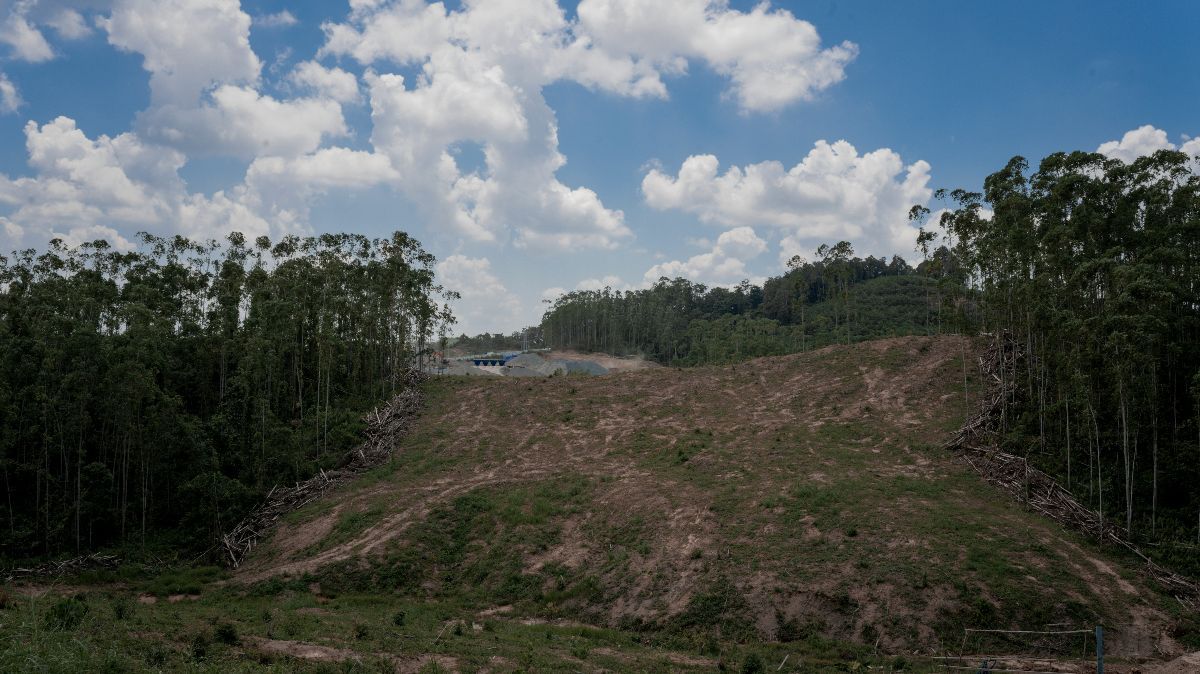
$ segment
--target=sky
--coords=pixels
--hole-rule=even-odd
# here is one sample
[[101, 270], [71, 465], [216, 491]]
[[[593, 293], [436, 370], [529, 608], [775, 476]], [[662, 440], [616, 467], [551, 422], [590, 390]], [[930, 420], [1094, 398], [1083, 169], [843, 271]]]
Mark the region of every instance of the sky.
[[1166, 147], [1200, 156], [1200, 3], [1184, 0], [1137, 3], [1091, 0], [1045, 2], [640, 0], [312, 0], [0, 0], [0, 251], [101, 239], [130, 248], [140, 231], [214, 240], [237, 230], [248, 236], [354, 232], [380, 237], [404, 229], [436, 256], [439, 280], [460, 293], [455, 332], [510, 331], [538, 322], [548, 300], [573, 289], [644, 287], [664, 275], [724, 286], [780, 274], [793, 254], [812, 258], [818, 244], [849, 240], [857, 253], [914, 258], [915, 229], [905, 217], [914, 203], [937, 210], [936, 188], [974, 188], [1016, 154], [1035, 162], [1055, 151], [1094, 150], [1127, 161]]

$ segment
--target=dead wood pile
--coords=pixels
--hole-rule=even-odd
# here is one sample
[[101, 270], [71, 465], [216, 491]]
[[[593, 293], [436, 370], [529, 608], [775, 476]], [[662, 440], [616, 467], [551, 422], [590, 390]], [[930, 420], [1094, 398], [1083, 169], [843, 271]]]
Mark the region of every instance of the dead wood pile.
[[16, 567], [5, 571], [5, 581], [24, 580], [33, 578], [56, 577], [66, 574], [99, 569], [114, 569], [120, 564], [117, 556], [97, 553], [93, 553], [69, 559], [50, 561], [32, 567]]
[[1006, 403], [1015, 393], [1014, 364], [1024, 357], [1019, 343], [1007, 335], [997, 335], [978, 360], [980, 369], [988, 384], [981, 401], [980, 408], [945, 446], [956, 451], [989, 482], [998, 486], [1046, 517], [1098, 540], [1114, 544], [1131, 552], [1144, 562], [1143, 572], [1177, 599], [1184, 607], [1193, 611], [1200, 611], [1200, 586], [1191, 580], [1162, 567], [1149, 558], [1128, 540], [1128, 532], [1122, 527], [1104, 519], [1101, 514], [1080, 504], [1071, 493], [1043, 471], [1029, 465], [1028, 459], [999, 450], [999, 439], [1006, 412]]
[[271, 531], [282, 516], [303, 507], [333, 488], [347, 482], [368, 470], [387, 462], [396, 443], [409, 428], [423, 402], [419, 384], [426, 376], [416, 369], [409, 371], [401, 384], [401, 391], [382, 406], [373, 410], [364, 417], [367, 424], [365, 441], [346, 455], [341, 467], [328, 471], [322, 470], [316, 475], [291, 487], [273, 487], [266, 499], [229, 532], [223, 536], [220, 544], [229, 567], [236, 569], [264, 535]]

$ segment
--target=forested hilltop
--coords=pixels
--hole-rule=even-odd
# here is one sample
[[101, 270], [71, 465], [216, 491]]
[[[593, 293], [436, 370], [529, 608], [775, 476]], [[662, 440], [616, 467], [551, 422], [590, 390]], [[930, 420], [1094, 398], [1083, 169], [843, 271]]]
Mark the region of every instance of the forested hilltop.
[[548, 309], [536, 333], [538, 342], [551, 347], [641, 355], [665, 364], [684, 365], [723, 364], [760, 356], [785, 354], [836, 343], [846, 344], [877, 337], [936, 333], [954, 314], [942, 305], [947, 296], [939, 289], [954, 278], [946, 248], [933, 251], [915, 270], [902, 258], [855, 257], [851, 244], [844, 241], [832, 246], [820, 246], [815, 263], [794, 256], [785, 275], [767, 280], [761, 287], [745, 282], [732, 288], [710, 287], [683, 279], [661, 279], [648, 289], [624, 291], [602, 290], [570, 292], [557, 298]]
[[303, 479], [336, 461], [356, 442], [362, 414], [385, 398], [427, 342], [452, 320], [443, 300], [453, 297], [434, 282], [433, 257], [399, 231], [386, 240], [346, 234], [248, 242], [238, 233], [222, 243], [142, 235], [137, 251], [118, 251], [101, 241], [70, 247], [56, 240], [44, 254], [29, 249], [0, 260], [0, 460], [5, 498], [0, 504], [0, 556], [20, 558], [113, 546], [203, 550], [273, 485]]

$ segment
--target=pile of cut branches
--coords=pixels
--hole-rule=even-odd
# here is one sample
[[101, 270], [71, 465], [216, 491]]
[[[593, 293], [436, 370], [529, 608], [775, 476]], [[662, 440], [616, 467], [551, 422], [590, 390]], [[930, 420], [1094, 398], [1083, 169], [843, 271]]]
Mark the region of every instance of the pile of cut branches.
[[264, 501], [222, 538], [220, 544], [229, 567], [236, 569], [264, 535], [272, 529], [283, 515], [303, 507], [333, 488], [345, 483], [367, 471], [388, 461], [396, 443], [410, 427], [423, 403], [420, 384], [426, 376], [414, 368], [404, 376], [399, 393], [363, 417], [367, 424], [364, 442], [347, 454], [339, 468], [328, 471], [322, 470], [316, 475], [291, 487], [273, 487]]
[[54, 577], [66, 574], [98, 569], [115, 569], [119, 563], [117, 556], [98, 553], [93, 553], [68, 559], [49, 561], [32, 567], [18, 567], [7, 570], [4, 578], [6, 582], [35, 578]]
[[1029, 464], [1027, 459], [1001, 450], [999, 440], [1006, 410], [1006, 403], [1015, 393], [1013, 383], [1016, 378], [1004, 376], [1023, 355], [1016, 342], [1005, 333], [993, 337], [992, 342], [979, 357], [979, 366], [989, 385], [982, 398], [979, 411], [965, 422], [963, 426], [946, 445], [947, 449], [958, 451], [968, 463], [989, 482], [998, 486], [1034, 510], [1059, 523], [1094, 538], [1126, 549], [1144, 562], [1144, 572], [1175, 597], [1186, 609], [1200, 612], [1200, 586], [1188, 578], [1164, 568], [1146, 556], [1128, 539], [1126, 529], [1105, 519], [1102, 514], [1079, 503], [1072, 494], [1049, 475]]

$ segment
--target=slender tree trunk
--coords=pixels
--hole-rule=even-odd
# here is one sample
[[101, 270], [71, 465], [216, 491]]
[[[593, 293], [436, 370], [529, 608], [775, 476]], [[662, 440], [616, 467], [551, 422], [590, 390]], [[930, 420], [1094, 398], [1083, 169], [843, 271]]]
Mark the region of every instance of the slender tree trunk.
[[1065, 413], [1066, 425], [1066, 452], [1067, 474], [1068, 492], [1072, 491], [1071, 437], [1070, 420], [1070, 399], [1068, 396], [1065, 401], [1066, 409]]

